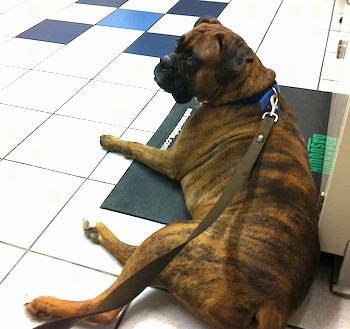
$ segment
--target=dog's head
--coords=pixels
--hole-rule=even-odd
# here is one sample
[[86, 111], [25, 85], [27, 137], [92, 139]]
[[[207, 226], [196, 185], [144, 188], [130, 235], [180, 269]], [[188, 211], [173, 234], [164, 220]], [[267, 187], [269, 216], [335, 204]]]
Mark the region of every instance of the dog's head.
[[225, 87], [234, 82], [237, 87], [242, 82], [249, 72], [249, 64], [253, 62], [255, 58], [254, 52], [250, 49], [242, 38], [230, 30], [221, 25], [217, 19], [209, 17], [202, 17], [196, 23], [193, 29], [180, 38], [173, 53], [165, 56], [161, 58], [159, 63], [154, 70], [155, 80], [162, 89], [172, 94], [176, 101], [180, 103], [185, 103], [191, 100], [195, 96], [200, 101], [208, 101], [218, 97], [220, 93]]

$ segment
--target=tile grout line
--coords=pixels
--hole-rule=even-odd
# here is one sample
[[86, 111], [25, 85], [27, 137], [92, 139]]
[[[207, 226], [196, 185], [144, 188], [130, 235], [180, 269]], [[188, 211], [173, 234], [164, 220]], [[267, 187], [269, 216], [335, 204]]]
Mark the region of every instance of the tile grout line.
[[[14, 147], [2, 158], [3, 160], [12, 161], [10, 160], [5, 158], [8, 156], [18, 147], [24, 142], [36, 131], [53, 116], [53, 113], [51, 113], [45, 120], [34, 129], [26, 136]], [[19, 107], [20, 108], [25, 109], [31, 111], [37, 111], [41, 113], [46, 113], [50, 114], [47, 112], [39, 111], [40, 110], [35, 110], [27, 108]], [[5, 104], [6, 105], [14, 107], [13, 105]], [[15, 162], [17, 161], [13, 161], [11, 162]], [[20, 163], [22, 162], [17, 162]], [[1, 104], [3, 104], [2, 102]]]
[[328, 28], [327, 40], [326, 41], [324, 50], [323, 55], [322, 62], [320, 70], [319, 78], [318, 79], [317, 90], [319, 90], [322, 79], [323, 68], [325, 61], [325, 59], [327, 52], [326, 52], [330, 36], [331, 28], [332, 23], [333, 21], [335, 10], [335, 4], [337, 0], [334, 0], [333, 2], [333, 6], [331, 15]]
[[50, 255], [48, 255], [44, 253], [28, 249], [27, 252], [28, 253], [34, 254], [50, 258], [56, 260], [61, 261], [65, 263], [70, 264], [81, 267], [87, 269], [95, 271], [99, 273], [105, 274], [113, 277], [118, 278], [119, 274], [117, 274], [106, 271], [96, 268], [82, 264], [75, 262], [63, 259], [62, 258]]
[[[31, 69], [26, 68], [22, 67], [14, 66], [12, 65], [0, 64], [0, 66], [4, 66], [6, 67], [22, 69], [27, 70], [24, 73], [19, 76], [14, 80], [9, 83], [2, 88], [0, 89], [0, 93], [5, 89], [21, 78], [31, 70]], [[0, 103], [0, 104], [4, 104], [2, 103]], [[5, 105], [7, 105], [6, 103]]]
[[271, 21], [265, 32], [263, 37], [256, 50], [255, 53], [257, 53], [269, 31], [279, 11], [282, 5], [284, 0], [281, 0], [281, 1]]
[[23, 253], [15, 263], [9, 270], [5, 276], [0, 280], [0, 286], [7, 278], [17, 266], [19, 263], [24, 257], [28, 252], [28, 250], [29, 249], [18, 246], [2, 241], [0, 242], [3, 243], [3, 244], [11, 247], [23, 250], [24, 253]]
[[[126, 129], [121, 135], [120, 137], [121, 137], [126, 133], [128, 129], [134, 129], [130, 127], [132, 126], [132, 125], [140, 115], [147, 106], [156, 96], [160, 91], [161, 90], [157, 90], [155, 93], [148, 101], [138, 113], [130, 123]], [[156, 132], [152, 132], [153, 134]], [[171, 110], [170, 108], [169, 112]], [[140, 131], [142, 131], [141, 129]]]

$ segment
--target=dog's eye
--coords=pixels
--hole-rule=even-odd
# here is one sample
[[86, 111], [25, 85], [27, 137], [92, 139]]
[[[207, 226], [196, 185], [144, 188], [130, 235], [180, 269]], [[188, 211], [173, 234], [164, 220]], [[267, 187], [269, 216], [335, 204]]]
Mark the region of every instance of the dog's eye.
[[189, 53], [191, 54], [188, 54], [183, 57], [183, 61], [186, 62], [186, 63], [191, 65], [195, 63], [196, 59], [197, 58], [193, 55], [195, 54]]

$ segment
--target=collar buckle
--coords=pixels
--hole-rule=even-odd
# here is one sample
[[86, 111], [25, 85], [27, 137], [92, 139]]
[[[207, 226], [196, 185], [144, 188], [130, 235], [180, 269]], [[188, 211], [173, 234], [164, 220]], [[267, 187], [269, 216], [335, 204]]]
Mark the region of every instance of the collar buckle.
[[276, 81], [270, 86], [270, 87], [259, 93], [255, 95], [242, 99], [237, 100], [229, 103], [234, 105], [245, 104], [258, 103], [258, 108], [261, 113], [263, 113], [262, 118], [263, 119], [268, 115], [274, 119], [274, 122], [277, 122], [279, 118], [276, 112], [280, 111], [278, 98], [278, 94], [280, 93], [279, 87]]
[[262, 118], [263, 120], [268, 115], [271, 117], [273, 117], [275, 123], [278, 121], [279, 117], [276, 111], [279, 111], [279, 107], [278, 92], [275, 87], [272, 87], [272, 91], [275, 93], [270, 96], [270, 105], [267, 106], [267, 108], [271, 109], [270, 112], [267, 112], [263, 113]]

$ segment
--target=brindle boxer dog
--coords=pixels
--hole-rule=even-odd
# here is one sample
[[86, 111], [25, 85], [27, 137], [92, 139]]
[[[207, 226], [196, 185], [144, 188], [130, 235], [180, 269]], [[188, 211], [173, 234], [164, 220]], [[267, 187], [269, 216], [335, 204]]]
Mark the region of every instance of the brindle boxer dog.
[[[307, 293], [314, 276], [318, 262], [319, 252], [316, 204], [317, 196], [308, 161], [304, 139], [291, 110], [280, 95], [280, 108], [279, 117], [249, 178], [218, 220], [202, 234], [189, 243], [171, 263], [154, 280], [153, 284], [167, 289], [196, 316], [217, 328], [245, 328], [252, 325], [260, 329], [284, 329], [288, 319], [296, 310]], [[139, 246], [130, 246], [120, 241], [100, 222], [95, 228], [85, 227], [92, 240], [101, 244], [125, 265], [117, 281], [108, 289], [97, 297], [88, 301], [76, 302], [58, 300], [52, 297], [40, 297], [25, 306], [32, 315], [44, 314], [62, 317], [82, 315], [96, 307], [119, 282], [155, 258], [184, 241], [218, 200], [223, 189], [231, 179], [258, 129], [262, 118], [256, 103], [242, 104], [234, 102], [260, 93], [271, 86], [275, 79], [275, 73], [265, 67], [241, 37], [221, 25], [217, 19], [206, 17], [198, 20], [193, 29], [180, 38], [174, 53], [161, 59], [155, 70], [155, 79], [161, 88], [171, 93], [178, 102], [186, 102], [195, 96], [202, 105], [188, 121], [172, 148], [163, 150], [123, 140], [110, 135], [101, 135], [101, 144], [106, 150], [121, 152], [128, 158], [136, 159], [173, 179], [180, 180], [188, 209], [192, 216], [192, 221], [179, 221], [166, 226], [152, 235]], [[112, 322], [120, 310], [91, 317], [89, 321], [104, 324]]]

